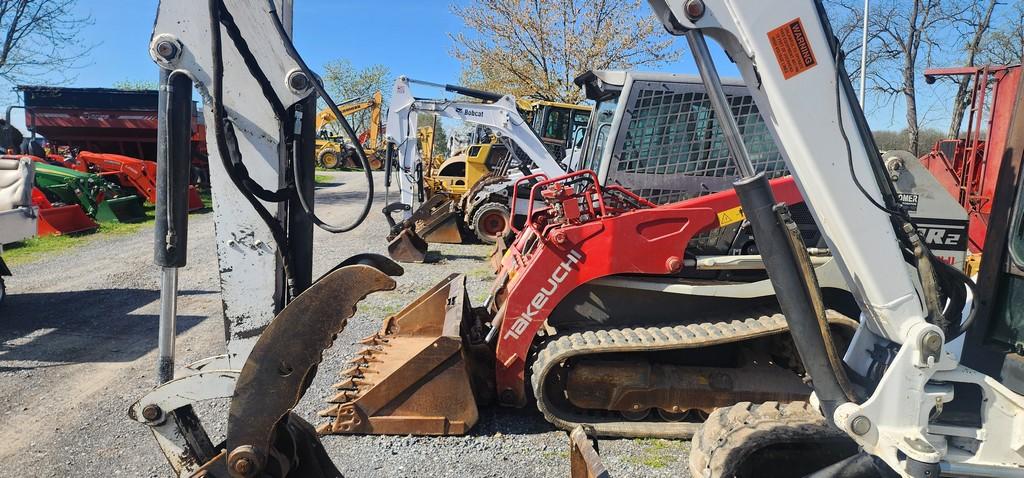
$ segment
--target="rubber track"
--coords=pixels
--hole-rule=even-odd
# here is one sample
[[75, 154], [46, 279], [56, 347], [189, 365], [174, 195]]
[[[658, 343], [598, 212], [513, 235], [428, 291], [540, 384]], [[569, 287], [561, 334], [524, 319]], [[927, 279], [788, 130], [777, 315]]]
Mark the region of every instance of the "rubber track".
[[792, 402], [784, 404], [777, 402], [766, 402], [760, 405], [743, 402], [733, 406], [721, 408], [712, 413], [692, 442], [689, 458], [689, 468], [693, 478], [716, 478], [733, 477], [741, 468], [745, 460], [759, 450], [779, 443], [814, 443], [823, 447], [834, 446], [849, 442], [848, 438], [842, 431], [830, 426], [816, 409], [806, 402]]
[[[584, 355], [623, 352], [648, 352], [705, 347], [760, 338], [786, 332], [788, 328], [784, 315], [769, 310], [767, 314], [751, 317], [749, 313], [723, 317], [718, 321], [676, 326], [615, 329], [579, 332], [566, 335], [549, 342], [538, 354], [533, 364], [531, 381], [538, 407], [546, 419], [561, 429], [570, 430], [580, 425], [591, 427], [596, 435], [608, 437], [643, 437], [677, 439], [691, 438], [700, 427], [701, 423], [677, 422], [633, 422], [622, 419], [575, 411], [559, 410], [548, 400], [543, 385], [549, 373], [558, 365], [569, 359]], [[856, 328], [857, 322], [829, 309], [826, 314], [830, 323]]]

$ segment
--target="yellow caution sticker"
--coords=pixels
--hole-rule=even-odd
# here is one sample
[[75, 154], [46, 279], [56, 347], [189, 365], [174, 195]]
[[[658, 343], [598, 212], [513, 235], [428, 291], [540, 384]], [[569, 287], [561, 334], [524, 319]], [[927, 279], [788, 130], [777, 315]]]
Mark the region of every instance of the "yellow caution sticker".
[[717, 215], [719, 223], [719, 227], [723, 227], [746, 219], [741, 207], [738, 206], [721, 212], [720, 211]]

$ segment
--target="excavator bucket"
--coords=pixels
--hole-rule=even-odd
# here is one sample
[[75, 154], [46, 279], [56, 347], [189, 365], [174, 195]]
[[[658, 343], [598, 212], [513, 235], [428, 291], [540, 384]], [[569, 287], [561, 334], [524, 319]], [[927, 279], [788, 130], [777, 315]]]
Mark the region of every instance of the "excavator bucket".
[[410, 228], [404, 228], [399, 234], [389, 241], [388, 246], [388, 252], [390, 257], [396, 261], [404, 263], [421, 263], [425, 261], [429, 245]]
[[103, 200], [99, 205], [96, 212], [96, 220], [100, 222], [119, 222], [123, 223], [138, 222], [145, 219], [146, 215], [142, 205], [142, 200], [137, 196], [132, 195], [123, 197]]
[[420, 206], [413, 216], [416, 222], [416, 230], [427, 243], [441, 243], [458, 244], [463, 242], [462, 236], [458, 220], [460, 214], [456, 202], [450, 199], [446, 194], [435, 194]]
[[330, 406], [319, 414], [332, 419], [317, 430], [323, 434], [449, 435], [465, 434], [477, 421], [479, 415], [477, 403], [478, 393], [485, 393], [486, 384], [479, 379], [488, 369], [485, 353], [473, 354], [468, 348], [472, 342], [468, 337], [472, 316], [465, 288], [465, 275], [453, 274], [401, 311], [385, 320], [379, 332], [360, 341], [367, 346], [350, 361], [351, 368], [342, 372], [342, 381], [334, 386], [339, 393], [329, 400]]

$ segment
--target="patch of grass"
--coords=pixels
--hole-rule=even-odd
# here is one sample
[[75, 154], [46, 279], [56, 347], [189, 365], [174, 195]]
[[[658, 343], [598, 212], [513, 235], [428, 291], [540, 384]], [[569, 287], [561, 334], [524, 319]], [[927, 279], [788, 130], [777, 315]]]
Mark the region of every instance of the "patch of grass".
[[332, 178], [329, 175], [315, 174], [314, 178], [316, 184], [324, 184], [330, 182]]
[[625, 460], [634, 464], [648, 467], [654, 469], [663, 469], [676, 462], [683, 454], [684, 448], [680, 442], [660, 439], [644, 439], [639, 440], [642, 452], [638, 455], [626, 457]]
[[104, 222], [100, 224], [100, 228], [90, 233], [56, 236], [37, 237], [5, 247], [3, 254], [4, 260], [10, 266], [20, 265], [36, 261], [46, 256], [60, 253], [76, 247], [82, 246], [106, 237], [131, 235], [153, 225], [155, 218], [154, 205], [144, 205], [145, 219], [131, 223]]

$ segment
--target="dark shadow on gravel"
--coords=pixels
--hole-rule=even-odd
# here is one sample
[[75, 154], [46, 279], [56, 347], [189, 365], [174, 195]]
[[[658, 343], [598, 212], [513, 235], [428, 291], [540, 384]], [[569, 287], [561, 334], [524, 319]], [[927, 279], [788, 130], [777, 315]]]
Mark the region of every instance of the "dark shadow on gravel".
[[354, 192], [344, 192], [322, 193], [318, 193], [316, 196], [317, 201], [330, 204], [339, 203], [361, 201], [366, 197], [366, 193], [359, 191]]
[[545, 420], [540, 412], [532, 405], [520, 409], [503, 407], [495, 405], [490, 405], [482, 408], [479, 412], [479, 422], [469, 431], [468, 436], [491, 436], [499, 432], [504, 435], [524, 435], [546, 433], [556, 430], [555, 426]]
[[345, 182], [337, 181], [330, 181], [328, 182], [320, 182], [316, 183], [315, 189], [322, 189], [342, 186], [346, 184]]
[[488, 257], [480, 255], [474, 254], [439, 254], [440, 258], [444, 260], [467, 260], [477, 262], [484, 262], [488, 260]]
[[[40, 367], [53, 363], [122, 362], [134, 361], [156, 347], [159, 316], [152, 314], [131, 313], [159, 299], [159, 291], [138, 289], [103, 289], [85, 291], [42, 293], [22, 293], [9, 295], [0, 311], [0, 362], [17, 361], [43, 362]], [[177, 319], [177, 330], [179, 335], [200, 323], [207, 317], [183, 315]], [[180, 296], [211, 294], [205, 291], [181, 291]], [[0, 372], [37, 367], [33, 365], [22, 367], [0, 367]]]

